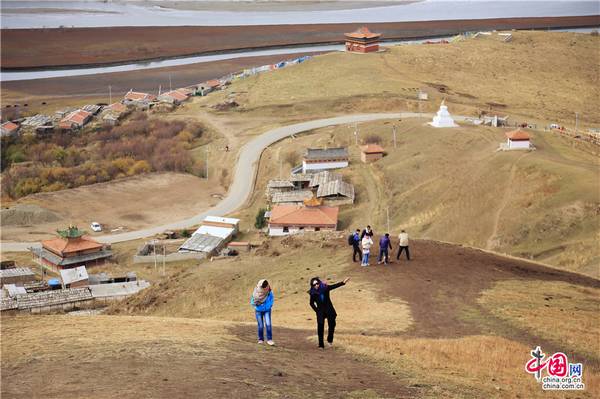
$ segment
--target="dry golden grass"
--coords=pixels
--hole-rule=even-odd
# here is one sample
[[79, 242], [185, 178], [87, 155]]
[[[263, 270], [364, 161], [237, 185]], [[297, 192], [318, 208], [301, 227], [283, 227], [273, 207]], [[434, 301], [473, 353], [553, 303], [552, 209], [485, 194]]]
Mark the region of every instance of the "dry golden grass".
[[[573, 270], [597, 277], [600, 258], [597, 248], [599, 217], [596, 210], [600, 203], [598, 148], [589, 144], [573, 142], [554, 133], [539, 131], [531, 132], [537, 152], [494, 152], [504, 138], [504, 129], [468, 126], [455, 129], [435, 129], [425, 125], [425, 120], [408, 119], [401, 122], [387, 121], [358, 124], [362, 139], [370, 135], [379, 136], [387, 154], [382, 160], [366, 166], [360, 162], [359, 149], [354, 145], [353, 128], [345, 125], [320, 129], [275, 144], [264, 151], [259, 166], [255, 189], [248, 207], [236, 213], [246, 225], [252, 225], [258, 208], [267, 206], [264, 191], [269, 179], [288, 176], [292, 166], [287, 160], [292, 153], [299, 159], [306, 147], [350, 146], [350, 167], [339, 171], [355, 186], [356, 200], [354, 205], [341, 207], [339, 229], [349, 229], [371, 224], [378, 233], [387, 228], [386, 214], [389, 207], [391, 229], [394, 234], [404, 227], [414, 237], [442, 240], [484, 248], [490, 244], [490, 249], [525, 258], [539, 260], [563, 269]], [[393, 145], [392, 123], [397, 124], [397, 149]]]
[[[288, 239], [282, 244], [280, 239], [272, 240], [267, 248], [232, 259], [225, 259], [202, 263], [193, 267], [167, 267], [174, 270], [171, 278], [144, 292], [125, 306], [126, 311], [165, 317], [172, 316], [228, 320], [239, 322], [253, 322], [254, 315], [249, 302], [252, 291], [257, 281], [266, 277], [273, 288], [277, 304], [273, 311], [274, 326], [313, 329], [315, 325], [314, 312], [309, 308], [308, 283], [310, 278], [316, 275], [335, 283], [345, 278], [346, 262], [339, 262], [347, 256], [346, 248], [321, 247], [322, 240], [306, 237]], [[400, 299], [379, 297], [376, 289], [364, 280], [359, 278], [333, 292], [332, 296], [339, 314], [338, 321], [339, 331], [357, 333], [364, 332], [395, 333], [405, 331], [412, 323], [409, 307]], [[111, 312], [123, 312], [122, 304], [111, 307]], [[326, 257], [324, 251], [330, 252]]]
[[562, 282], [539, 282], [535, 283], [515, 280], [507, 280], [495, 284], [493, 288], [482, 293], [479, 302], [493, 314], [507, 321], [512, 325], [538, 335], [555, 343], [570, 357], [573, 362], [585, 362], [586, 358], [572, 358], [568, 350], [573, 350], [600, 361], [600, 319], [600, 290], [575, 286]]
[[[324, 114], [397, 109], [417, 110], [415, 88], [424, 88], [433, 96], [430, 101], [422, 105], [424, 111], [434, 111], [443, 97], [454, 104], [458, 113], [475, 113], [479, 110], [490, 110], [488, 103], [498, 103], [495, 112], [512, 114], [519, 119], [552, 121], [573, 126], [575, 112], [581, 113], [580, 126], [592, 126], [600, 122], [598, 77], [600, 68], [594, 57], [590, 57], [597, 49], [599, 39], [585, 33], [513, 32], [513, 39], [510, 43], [473, 39], [446, 45], [422, 45], [396, 46], [383, 53], [364, 55], [345, 53], [335, 53], [319, 56], [308, 62], [284, 69], [235, 82], [226, 92], [211, 99], [218, 103], [228, 94], [235, 93], [236, 101], [243, 106], [236, 113], [242, 115], [281, 116], [287, 118], [296, 115], [309, 114], [315, 116]], [[447, 86], [446, 93], [437, 92], [437, 85]]]
[[[525, 398], [572, 397], [569, 393], [543, 391], [533, 376], [526, 373], [524, 369], [525, 364], [530, 358], [531, 348], [508, 339], [491, 336], [472, 336], [456, 339], [415, 339], [395, 337], [370, 337], [358, 335], [340, 335], [338, 341], [345, 349], [386, 365], [389, 371], [401, 375], [417, 375], [411, 379], [411, 383], [428, 386], [431, 390], [430, 397], [439, 398], [478, 398], [482, 397], [497, 398]], [[577, 394], [581, 397], [593, 397], [600, 387], [600, 372], [584, 367], [583, 381], [586, 385], [586, 391]]]

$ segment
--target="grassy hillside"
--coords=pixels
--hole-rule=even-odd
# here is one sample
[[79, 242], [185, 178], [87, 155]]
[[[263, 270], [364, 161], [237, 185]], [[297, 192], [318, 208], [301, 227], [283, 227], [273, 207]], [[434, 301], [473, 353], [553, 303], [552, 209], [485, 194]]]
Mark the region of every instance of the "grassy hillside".
[[[382, 53], [367, 54], [334, 53], [315, 57], [309, 62], [236, 82], [222, 96], [234, 93], [242, 114], [284, 116], [364, 111], [417, 110], [416, 89], [421, 88], [429, 92], [431, 101], [421, 104], [423, 112], [436, 110], [442, 97], [455, 106], [455, 112], [477, 114], [480, 110], [513, 115], [520, 120], [544, 120], [570, 125], [574, 124], [575, 112], [579, 113], [581, 126], [594, 126], [600, 122], [599, 84], [600, 66], [593, 54], [597, 53], [600, 38], [587, 34], [535, 32], [513, 32], [513, 41], [506, 43], [494, 39], [478, 38], [445, 45], [413, 45], [395, 46]], [[221, 97], [215, 96], [212, 101], [220, 101]]]
[[[255, 195], [251, 207], [239, 214], [246, 220], [252, 220], [257, 208], [266, 204], [263, 193], [268, 179], [279, 177], [279, 164], [281, 159], [283, 175], [287, 175], [292, 165], [285, 161], [290, 158], [298, 159], [306, 146], [321, 146], [350, 145], [351, 166], [341, 172], [354, 184], [357, 198], [354, 207], [341, 207], [340, 228], [349, 229], [371, 224], [379, 234], [387, 230], [387, 213], [389, 209], [391, 233], [396, 235], [403, 227], [414, 237], [454, 242], [537, 260], [562, 268], [597, 276], [600, 256], [597, 250], [597, 241], [600, 234], [600, 185], [598, 147], [584, 143], [577, 143], [553, 133], [540, 131], [531, 132], [536, 152], [495, 152], [500, 142], [504, 141], [504, 129], [468, 126], [452, 129], [436, 129], [426, 125], [424, 120], [408, 119], [403, 121], [385, 121], [358, 125], [361, 139], [376, 135], [388, 154], [381, 160], [368, 166], [360, 162], [358, 146], [354, 145], [353, 127], [343, 126], [320, 129], [310, 134], [278, 143], [263, 154]], [[397, 148], [393, 146], [392, 123], [397, 125]]]
[[[170, 396], [194, 396], [198, 391], [217, 397], [303, 398], [378, 398], [401, 397], [436, 398], [465, 398], [548, 397], [533, 377], [522, 371], [532, 346], [541, 345], [545, 352], [564, 351], [572, 362], [583, 362], [586, 389], [577, 396], [590, 399], [600, 388], [600, 359], [594, 338], [600, 333], [595, 319], [600, 291], [599, 281], [465, 248], [428, 241], [412, 241], [413, 260], [364, 269], [350, 262], [350, 253], [344, 239], [325, 236], [275, 239], [239, 257], [185, 266], [168, 266], [168, 277], [160, 279], [151, 266], [140, 266], [155, 285], [109, 310], [112, 315], [90, 316], [67, 315], [2, 317], [2, 395], [16, 398], [40, 395], [52, 398]], [[350, 283], [331, 294], [339, 316], [335, 347], [320, 353], [316, 348], [315, 323], [306, 292], [309, 279], [316, 274], [333, 282], [350, 275]], [[273, 314], [275, 348], [256, 345], [254, 317], [248, 302], [255, 282], [266, 277], [273, 286], [276, 299]], [[315, 365], [328, 371], [316, 378]], [[120, 257], [130, 250], [119, 245]], [[53, 379], [45, 378], [52, 369]]]

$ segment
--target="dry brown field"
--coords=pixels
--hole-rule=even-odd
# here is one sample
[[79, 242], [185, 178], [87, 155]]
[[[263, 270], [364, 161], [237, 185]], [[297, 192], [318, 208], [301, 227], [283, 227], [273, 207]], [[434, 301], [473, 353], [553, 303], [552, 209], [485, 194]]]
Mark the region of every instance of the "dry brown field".
[[[171, 173], [159, 173], [120, 179], [112, 182], [102, 183], [49, 193], [42, 193], [29, 196], [12, 205], [21, 204], [33, 205], [55, 214], [58, 218], [49, 222], [37, 222], [22, 224], [2, 224], [2, 240], [13, 241], [34, 241], [53, 237], [57, 229], [61, 229], [70, 224], [74, 224], [82, 228], [92, 235], [97, 234], [104, 234], [120, 227], [125, 231], [145, 228], [187, 218], [202, 211], [219, 202], [225, 191], [216, 181], [209, 181], [192, 175]], [[89, 226], [92, 221], [102, 224], [104, 231], [100, 233], [95, 233], [90, 230]]]
[[[361, 23], [345, 24], [265, 25], [261, 26], [149, 27], [68, 28], [50, 29], [2, 29], [1, 59], [3, 69], [109, 64], [198, 54], [231, 50], [266, 47], [320, 43], [342, 42], [344, 33], [354, 31]], [[382, 33], [386, 39], [397, 39], [446, 35], [452, 35], [460, 32], [496, 29], [526, 29], [558, 27], [599, 26], [600, 16], [581, 16], [577, 17], [511, 18], [473, 20], [428, 21], [385, 23], [369, 23], [372, 30]], [[72, 51], [83, 47], [84, 51]]]

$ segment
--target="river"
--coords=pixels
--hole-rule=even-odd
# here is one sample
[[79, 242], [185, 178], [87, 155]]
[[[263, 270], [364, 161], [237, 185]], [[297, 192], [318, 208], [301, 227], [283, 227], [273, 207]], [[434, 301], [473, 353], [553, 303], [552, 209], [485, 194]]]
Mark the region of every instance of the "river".
[[291, 24], [396, 22], [407, 21], [504, 18], [517, 17], [548, 17], [594, 15], [600, 14], [600, 1], [494, 1], [480, 0], [462, 1], [440, 0], [425, 0], [399, 5], [356, 9], [285, 11], [251, 11], [238, 12], [234, 11], [211, 11], [177, 10], [149, 5], [141, 2], [81, 1], [1, 1], [2, 12], [0, 17], [2, 28], [87, 27], [130, 26], [217, 26]]

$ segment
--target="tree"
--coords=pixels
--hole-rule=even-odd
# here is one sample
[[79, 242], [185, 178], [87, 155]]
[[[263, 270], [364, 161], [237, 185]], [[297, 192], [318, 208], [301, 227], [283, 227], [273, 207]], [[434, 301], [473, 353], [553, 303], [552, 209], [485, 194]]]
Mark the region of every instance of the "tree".
[[260, 208], [257, 213], [255, 220], [255, 227], [258, 229], [262, 229], [265, 227], [266, 221], [264, 215], [267, 210], [268, 209]]

